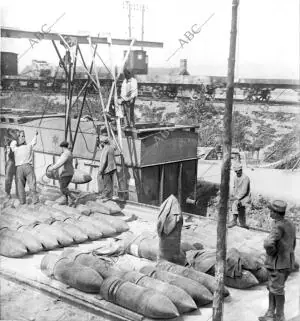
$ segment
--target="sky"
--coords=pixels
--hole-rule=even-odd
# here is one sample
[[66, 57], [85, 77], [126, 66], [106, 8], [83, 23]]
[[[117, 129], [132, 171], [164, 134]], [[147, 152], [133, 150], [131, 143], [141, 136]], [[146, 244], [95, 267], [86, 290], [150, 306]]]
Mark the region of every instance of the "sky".
[[[145, 4], [144, 40], [151, 41], [159, 41], [164, 43], [164, 48], [146, 48], [149, 58], [149, 67], [178, 67], [180, 59], [188, 59], [188, 71], [194, 75], [226, 75], [229, 50], [232, 0], [131, 0], [135, 4]], [[300, 9], [299, 0], [240, 0], [238, 15], [238, 27], [236, 61], [236, 78], [288, 78], [299, 79], [299, 15]], [[45, 30], [55, 22], [50, 32], [97, 35], [105, 36], [110, 33], [113, 38], [128, 38], [128, 11], [124, 0], [87, 0], [83, 1], [55, 0], [1, 0], [1, 26], [34, 31], [40, 31], [43, 25]], [[57, 65], [58, 59], [50, 41], [41, 41], [29, 50], [30, 44], [28, 39], [2, 39], [1, 50], [19, 53], [19, 72], [34, 59], [45, 60]], [[141, 18], [142, 14], [140, 10], [132, 10], [132, 36], [139, 40], [141, 39]], [[113, 48], [112, 57], [113, 63], [120, 65], [125, 47], [121, 45]], [[110, 64], [109, 46], [101, 45], [98, 51], [106, 63]], [[191, 32], [193, 25], [195, 30], [213, 14], [212, 18], [204, 25], [200, 33], [189, 36], [190, 40], [186, 38], [185, 34]], [[84, 45], [84, 54], [89, 58], [91, 54], [89, 47]], [[180, 39], [187, 42], [180, 47]], [[179, 48], [175, 55], [171, 55]]]

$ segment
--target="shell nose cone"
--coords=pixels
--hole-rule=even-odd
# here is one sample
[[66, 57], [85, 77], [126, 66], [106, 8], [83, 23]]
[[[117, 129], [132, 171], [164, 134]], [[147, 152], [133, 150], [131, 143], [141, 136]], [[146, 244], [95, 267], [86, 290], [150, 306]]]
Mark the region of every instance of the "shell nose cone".
[[187, 294], [186, 295], [184, 298], [181, 298], [180, 302], [176, 302], [176, 306], [180, 314], [186, 313], [197, 309], [197, 306], [194, 300]]
[[[179, 313], [176, 307], [172, 302], [170, 299], [165, 296], [158, 293], [155, 293], [157, 294], [150, 297], [152, 298], [149, 298], [148, 307], [149, 311], [148, 311], [147, 315], [155, 319], [167, 319], [174, 318], [179, 316]], [[155, 309], [151, 309], [151, 307], [155, 307]]]

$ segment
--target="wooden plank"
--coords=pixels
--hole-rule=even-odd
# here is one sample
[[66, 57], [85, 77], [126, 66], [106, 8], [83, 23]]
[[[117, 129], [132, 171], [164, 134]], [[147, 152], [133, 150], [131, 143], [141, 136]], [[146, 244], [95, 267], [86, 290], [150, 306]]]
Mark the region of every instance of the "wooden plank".
[[[32, 31], [23, 30], [1, 27], [1, 37], [3, 38], [32, 39], [61, 41], [59, 34], [53, 33], [49, 33], [37, 31], [36, 32]], [[163, 48], [163, 42], [141, 41], [135, 41], [134, 46], [137, 47]], [[64, 38], [67, 37], [76, 38], [79, 44], [89, 44], [88, 39], [89, 35], [83, 36], [84, 35], [61, 34]], [[112, 45], [116, 45], [129, 46], [131, 43], [132, 39], [120, 39], [116, 38], [112, 40]], [[109, 44], [108, 37], [91, 37], [92, 44]]]
[[95, 314], [99, 316], [105, 316], [105, 318], [109, 320], [126, 321], [140, 321], [144, 319], [143, 316], [104, 300], [98, 295], [90, 296], [92, 295], [86, 295], [88, 297], [84, 297], [85, 295], [79, 295], [75, 292], [82, 293], [74, 289], [69, 289], [65, 286], [54, 280], [51, 281], [52, 285], [40, 282], [27, 278], [20, 274], [14, 273], [8, 270], [0, 270], [0, 276], [8, 280], [9, 281], [13, 282], [30, 287], [45, 293], [50, 296], [57, 297], [61, 300], [78, 308], [81, 308], [88, 312]]

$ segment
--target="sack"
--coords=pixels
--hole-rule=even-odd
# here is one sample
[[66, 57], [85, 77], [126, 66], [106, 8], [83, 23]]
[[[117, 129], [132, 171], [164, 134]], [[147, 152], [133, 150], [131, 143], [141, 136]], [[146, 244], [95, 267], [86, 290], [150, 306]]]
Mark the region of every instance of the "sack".
[[256, 278], [250, 271], [244, 270], [243, 269], [241, 277], [236, 277], [232, 278], [228, 276], [225, 276], [225, 285], [233, 288], [242, 289], [250, 288], [251, 287], [259, 284], [258, 280]]
[[188, 267], [192, 267], [196, 270], [201, 272], [206, 273], [212, 269], [215, 265], [216, 261], [216, 251], [214, 250], [198, 250], [194, 251], [190, 251], [186, 253], [187, 263]]

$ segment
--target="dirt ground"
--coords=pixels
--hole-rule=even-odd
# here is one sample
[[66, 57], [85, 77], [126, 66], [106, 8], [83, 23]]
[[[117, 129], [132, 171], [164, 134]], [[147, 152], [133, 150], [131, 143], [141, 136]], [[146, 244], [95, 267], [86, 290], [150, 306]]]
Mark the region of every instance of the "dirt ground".
[[0, 308], [0, 320], [29, 321], [103, 321], [105, 318], [98, 316], [66, 303], [60, 300], [59, 298], [51, 297], [41, 292], [25, 286], [0, 278], [1, 299]]

